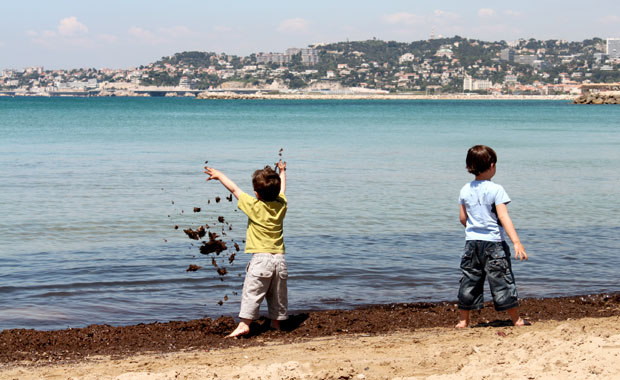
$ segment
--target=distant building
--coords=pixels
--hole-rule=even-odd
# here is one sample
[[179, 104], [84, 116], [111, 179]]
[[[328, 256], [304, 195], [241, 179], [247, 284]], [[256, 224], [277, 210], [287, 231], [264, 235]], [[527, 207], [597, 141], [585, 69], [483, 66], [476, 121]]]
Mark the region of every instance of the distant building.
[[533, 61], [531, 65], [536, 68], [542, 70], [546, 70], [550, 68], [551, 66], [552, 65], [547, 62], [543, 60], [537, 59]]
[[504, 81], [504, 85], [512, 86], [518, 84], [518, 79], [517, 75], [511, 74], [509, 74], [505, 76]]
[[282, 53], [261, 53], [257, 54], [256, 59], [257, 63], [274, 63], [282, 65], [290, 62], [290, 56], [287, 55]]
[[286, 50], [286, 54], [292, 57], [294, 55], [301, 53], [302, 63], [304, 64], [313, 65], [318, 63], [319, 59], [317, 50], [312, 48], [290, 48]]
[[514, 50], [513, 50], [509, 48], [505, 48], [507, 49], [502, 49], [500, 52], [500, 60], [504, 61], [513, 62], [514, 62]]
[[473, 87], [473, 81], [472, 77], [468, 76], [465, 76], [463, 80], [463, 91], [472, 91]]
[[435, 56], [440, 57], [452, 58], [453, 54], [453, 52], [450, 47], [449, 45], [442, 45], [437, 51], [435, 54]]
[[44, 70], [43, 67], [39, 66], [36, 66], [32, 67], [28, 67], [24, 69], [24, 73], [27, 74], [29, 74], [36, 73], [40, 75], [43, 74]]
[[184, 76], [185, 77], [181, 77], [179, 81], [179, 87], [188, 88], [190, 88], [191, 84], [189, 78]]
[[11, 78], [17, 75], [17, 70], [11, 69], [3, 69], [0, 74], [0, 76], [8, 78]]
[[414, 54], [410, 53], [406, 53], [399, 57], [399, 63], [401, 64], [409, 62], [413, 62], [415, 58]]
[[612, 59], [620, 59], [620, 38], [608, 38], [607, 41], [607, 47], [606, 52], [609, 58]]
[[486, 90], [492, 87], [493, 85], [491, 81], [489, 80], [474, 80], [473, 87], [474, 90]]
[[313, 65], [319, 63], [319, 58], [318, 53], [316, 49], [308, 48], [288, 48], [285, 53], [261, 53], [257, 54], [256, 59], [257, 63], [276, 63], [281, 65], [290, 63], [294, 55], [301, 53], [301, 63], [308, 65]]
[[492, 87], [493, 85], [491, 81], [489, 80], [482, 80], [474, 79], [471, 77], [466, 75], [464, 78], [463, 83], [463, 91], [469, 91], [486, 90]]
[[518, 64], [529, 65], [533, 66], [535, 61], [538, 59], [535, 55], [517, 55], [515, 56], [514, 57], [514, 62]]

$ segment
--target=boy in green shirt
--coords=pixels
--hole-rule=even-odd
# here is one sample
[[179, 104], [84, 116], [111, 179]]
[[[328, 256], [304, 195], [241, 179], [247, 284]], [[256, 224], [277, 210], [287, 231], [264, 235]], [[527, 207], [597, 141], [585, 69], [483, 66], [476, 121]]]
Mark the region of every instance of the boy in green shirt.
[[205, 167], [205, 173], [209, 175], [208, 180], [219, 180], [238, 200], [238, 208], [248, 216], [248, 224], [246, 234], [245, 252], [253, 255], [246, 269], [246, 275], [243, 288], [241, 306], [239, 316], [241, 321], [237, 327], [228, 337], [238, 337], [249, 333], [252, 320], [258, 319], [260, 303], [266, 297], [272, 328], [279, 329], [281, 320], [287, 319], [287, 281], [288, 273], [284, 256], [285, 252], [283, 237], [283, 222], [287, 209], [287, 200], [285, 196], [286, 186], [286, 163], [280, 160], [277, 164], [279, 174], [268, 166], [263, 169], [255, 171], [252, 177], [253, 186], [256, 198], [244, 192], [231, 180], [221, 172], [213, 168]]

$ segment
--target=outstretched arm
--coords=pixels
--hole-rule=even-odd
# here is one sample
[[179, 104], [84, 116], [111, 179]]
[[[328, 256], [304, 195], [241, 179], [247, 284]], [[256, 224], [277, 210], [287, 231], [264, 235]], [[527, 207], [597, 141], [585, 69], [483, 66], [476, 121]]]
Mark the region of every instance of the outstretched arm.
[[279, 170], [279, 174], [281, 181], [281, 186], [280, 193], [285, 194], [286, 188], [286, 163], [281, 160], [277, 163], [277, 166]]
[[213, 180], [219, 180], [226, 189], [227, 189], [238, 199], [242, 191], [236, 184], [220, 171], [216, 169], [208, 167], [205, 167], [204, 173], [208, 174], [209, 176], [206, 181]]
[[521, 243], [507, 210], [506, 204], [497, 204], [496, 207], [497, 214], [500, 221], [504, 229], [511, 240], [513, 244], [515, 251], [515, 257], [522, 261], [528, 259], [526, 251]]

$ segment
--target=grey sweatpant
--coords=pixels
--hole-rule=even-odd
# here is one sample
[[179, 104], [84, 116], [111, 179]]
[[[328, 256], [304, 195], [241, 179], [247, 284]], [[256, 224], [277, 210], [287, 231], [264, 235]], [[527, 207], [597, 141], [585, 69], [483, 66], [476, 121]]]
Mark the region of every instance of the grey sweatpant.
[[243, 287], [241, 305], [239, 316], [241, 318], [254, 320], [258, 319], [260, 304], [265, 297], [268, 307], [269, 318], [273, 320], [283, 320], [287, 319], [287, 310], [288, 306], [287, 291], [287, 281], [288, 273], [284, 254], [258, 253], [254, 253], [246, 269], [246, 275]]

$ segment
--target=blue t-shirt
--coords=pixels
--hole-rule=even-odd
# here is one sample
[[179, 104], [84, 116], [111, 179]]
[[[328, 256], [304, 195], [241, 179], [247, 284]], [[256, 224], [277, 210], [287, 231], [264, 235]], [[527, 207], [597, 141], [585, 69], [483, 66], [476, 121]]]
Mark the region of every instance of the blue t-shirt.
[[460, 204], [465, 205], [467, 214], [466, 233], [466, 240], [479, 240], [499, 242], [504, 241], [503, 228], [499, 225], [497, 216], [494, 205], [510, 203], [510, 199], [502, 186], [487, 180], [480, 181], [475, 180], [463, 186], [460, 192], [459, 200]]

